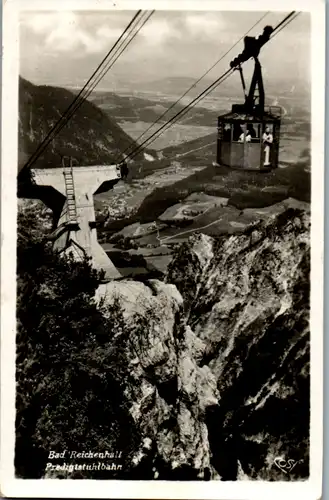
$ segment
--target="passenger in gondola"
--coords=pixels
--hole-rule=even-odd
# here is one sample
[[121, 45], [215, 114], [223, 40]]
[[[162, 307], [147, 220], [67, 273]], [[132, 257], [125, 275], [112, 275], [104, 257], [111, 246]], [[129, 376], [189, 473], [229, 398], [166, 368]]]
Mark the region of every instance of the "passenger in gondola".
[[256, 137], [256, 132], [253, 126], [253, 124], [248, 124], [247, 126], [247, 130], [249, 134], [251, 137], [251, 139], [255, 139]]
[[273, 134], [272, 134], [269, 126], [266, 126], [265, 131], [262, 137], [264, 146], [264, 151], [265, 155], [264, 166], [269, 166], [271, 165], [270, 158], [270, 152], [271, 146], [273, 142]]
[[234, 125], [233, 134], [233, 141], [238, 143], [239, 139], [244, 132], [244, 130], [241, 124], [236, 124]]
[[225, 124], [223, 134], [223, 140], [226, 142], [230, 142], [231, 140], [231, 125], [229, 124]]
[[239, 142], [251, 142], [252, 138], [250, 131], [248, 129], [242, 133], [239, 138]]

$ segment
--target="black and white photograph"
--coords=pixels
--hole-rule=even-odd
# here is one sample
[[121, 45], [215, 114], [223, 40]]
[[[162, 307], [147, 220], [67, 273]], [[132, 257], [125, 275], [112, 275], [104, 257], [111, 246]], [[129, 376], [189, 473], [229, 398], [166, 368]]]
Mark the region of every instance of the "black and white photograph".
[[108, 498], [165, 498], [170, 494], [180, 498], [243, 498], [252, 486], [256, 493], [249, 498], [277, 497], [319, 498], [321, 494], [322, 297], [324, 140], [324, 28], [324, 2], [299, 2], [303, 10], [289, 10], [290, 3], [243, 2], [175, 4], [150, 2], [111, 3], [101, 2], [62, 3], [8, 1], [7, 40], [15, 30], [15, 41], [4, 43], [4, 55], [2, 185], [3, 257], [2, 278], [2, 370], [9, 369], [3, 380], [9, 399], [2, 417], [3, 441], [1, 491], [37, 497], [47, 492], [93, 498], [100, 483]]

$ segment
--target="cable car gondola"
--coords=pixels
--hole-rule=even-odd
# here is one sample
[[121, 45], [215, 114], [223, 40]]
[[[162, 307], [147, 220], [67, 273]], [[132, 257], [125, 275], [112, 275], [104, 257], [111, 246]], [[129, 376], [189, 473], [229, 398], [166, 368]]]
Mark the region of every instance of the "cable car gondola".
[[[272, 26], [266, 26], [262, 35], [257, 38], [251, 37], [245, 37], [244, 41], [245, 45], [244, 51], [230, 63], [231, 67], [239, 72], [246, 101], [242, 104], [233, 104], [231, 112], [218, 116], [217, 164], [245, 170], [268, 171], [278, 166], [278, 162], [281, 116], [281, 108], [277, 106], [265, 106], [265, 94], [260, 63], [258, 57], [261, 47], [268, 41], [273, 30]], [[248, 94], [246, 92], [246, 87], [241, 63], [250, 58], [254, 58], [255, 65], [253, 75]]]

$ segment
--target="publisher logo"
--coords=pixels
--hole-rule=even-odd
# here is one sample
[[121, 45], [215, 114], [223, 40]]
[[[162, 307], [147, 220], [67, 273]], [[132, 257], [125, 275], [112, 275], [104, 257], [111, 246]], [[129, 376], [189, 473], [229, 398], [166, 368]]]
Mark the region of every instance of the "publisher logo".
[[297, 461], [292, 459], [285, 460], [287, 459], [280, 457], [278, 457], [274, 459], [274, 463], [283, 473], [288, 474], [292, 472], [292, 471], [298, 463], [302, 462], [302, 460]]

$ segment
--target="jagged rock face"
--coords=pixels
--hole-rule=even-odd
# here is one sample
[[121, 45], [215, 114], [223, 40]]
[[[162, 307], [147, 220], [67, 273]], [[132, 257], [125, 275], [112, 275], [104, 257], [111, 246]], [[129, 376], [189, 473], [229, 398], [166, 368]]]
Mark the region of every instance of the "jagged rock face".
[[205, 420], [206, 409], [217, 405], [218, 397], [215, 378], [207, 366], [199, 367], [196, 362], [198, 351], [205, 349], [203, 344], [185, 323], [182, 313], [183, 300], [175, 286], [151, 279], [147, 285], [139, 282], [129, 281], [113, 282], [98, 288], [96, 299], [110, 305], [117, 301], [122, 309], [129, 335], [126, 347], [130, 361], [130, 374], [126, 384], [126, 394], [131, 402], [130, 411], [142, 435], [140, 447], [136, 452], [133, 460], [136, 479], [204, 479], [211, 477], [210, 453], [207, 427]]
[[[212, 454], [211, 462], [223, 480], [235, 480], [243, 472], [247, 477], [267, 480], [303, 478], [308, 476], [309, 390], [309, 286], [310, 219], [308, 212], [290, 209], [265, 222], [254, 225], [241, 235], [221, 238], [217, 240], [202, 234], [192, 237], [188, 243], [182, 246], [169, 268], [167, 282], [175, 285], [183, 297], [185, 319], [204, 347], [198, 350], [198, 366], [209, 367], [216, 380], [219, 393], [218, 405], [208, 408], [206, 415], [210, 447]], [[276, 465], [279, 458], [298, 462], [289, 475]]]
[[[290, 208], [246, 229], [244, 233], [215, 239], [202, 234], [195, 235], [178, 250], [169, 268], [166, 283], [156, 280], [141, 283], [130, 279], [99, 286], [96, 299], [110, 305], [117, 301], [123, 313], [127, 338], [125, 347], [129, 364], [129, 374], [124, 384], [132, 416], [141, 436], [140, 443], [134, 452], [133, 479], [216, 479], [225, 480], [248, 479], [278, 480], [301, 479], [308, 477], [310, 392], [309, 383], [309, 287], [310, 219], [308, 211]], [[294, 466], [289, 472], [281, 465], [292, 459]]]

